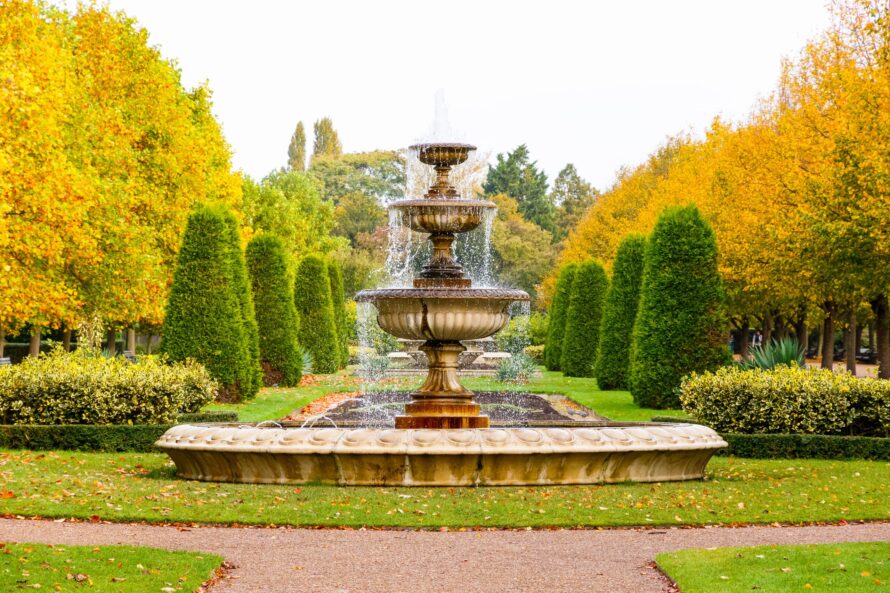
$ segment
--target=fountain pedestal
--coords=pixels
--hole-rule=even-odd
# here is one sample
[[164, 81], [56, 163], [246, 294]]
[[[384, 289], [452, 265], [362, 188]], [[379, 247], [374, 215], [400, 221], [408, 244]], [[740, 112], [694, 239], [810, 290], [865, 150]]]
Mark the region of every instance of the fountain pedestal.
[[406, 405], [406, 415], [396, 417], [395, 426], [401, 429], [450, 428], [489, 428], [489, 417], [481, 415], [481, 407], [473, 401], [473, 393], [462, 386], [458, 380], [457, 373], [459, 357], [467, 348], [458, 341], [440, 342], [428, 341], [419, 349], [426, 354], [429, 361], [427, 378], [424, 384], [416, 391], [412, 393], [412, 402]]

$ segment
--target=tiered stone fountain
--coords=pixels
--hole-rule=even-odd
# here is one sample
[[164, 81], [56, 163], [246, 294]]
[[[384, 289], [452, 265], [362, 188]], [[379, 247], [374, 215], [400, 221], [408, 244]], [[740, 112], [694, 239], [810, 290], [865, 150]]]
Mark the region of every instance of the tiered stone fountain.
[[448, 181], [451, 168], [465, 161], [474, 147], [463, 144], [423, 144], [415, 147], [422, 162], [436, 168], [437, 180], [423, 197], [395, 202], [389, 208], [400, 211], [411, 230], [428, 233], [434, 251], [412, 287], [360, 291], [355, 300], [374, 304], [380, 328], [401, 339], [425, 341], [421, 349], [430, 360], [425, 383], [413, 393], [403, 415], [395, 417], [395, 428], [353, 427], [308, 428], [277, 423], [243, 424], [186, 424], [171, 428], [156, 444], [171, 456], [181, 477], [202, 480], [265, 483], [300, 483], [314, 481], [343, 484], [442, 485], [575, 484], [629, 481], [663, 481], [701, 478], [711, 455], [726, 444], [713, 430], [699, 425], [570, 421], [537, 426], [521, 422], [514, 426], [493, 428], [457, 375], [458, 359], [465, 349], [460, 340], [477, 340], [493, 335], [508, 322], [510, 303], [529, 300], [523, 291], [494, 288], [474, 288], [453, 256], [454, 234], [470, 231], [481, 223], [484, 211], [495, 207], [492, 202], [462, 198]]

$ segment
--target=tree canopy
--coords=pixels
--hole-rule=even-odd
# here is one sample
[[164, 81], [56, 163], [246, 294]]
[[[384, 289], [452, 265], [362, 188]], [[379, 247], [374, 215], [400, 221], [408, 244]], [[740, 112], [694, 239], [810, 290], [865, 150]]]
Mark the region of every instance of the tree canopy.
[[547, 178], [545, 173], [537, 169], [536, 162], [531, 161], [529, 151], [524, 143], [508, 154], [497, 154], [496, 164], [489, 168], [488, 174], [482, 188], [488, 197], [504, 193], [517, 201], [519, 213], [527, 220], [552, 233], [555, 228], [555, 210], [547, 195]]

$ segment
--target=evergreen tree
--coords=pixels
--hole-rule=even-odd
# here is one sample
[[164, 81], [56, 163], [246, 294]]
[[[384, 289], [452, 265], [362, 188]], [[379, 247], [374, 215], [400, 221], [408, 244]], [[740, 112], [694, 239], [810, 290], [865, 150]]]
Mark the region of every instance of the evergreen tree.
[[550, 201], [556, 208], [555, 219], [558, 239], [566, 236], [570, 230], [574, 228], [584, 213], [596, 200], [598, 193], [591, 185], [581, 178], [573, 164], [567, 164], [558, 174], [554, 181], [552, 190], [549, 197]]
[[188, 219], [167, 305], [161, 350], [174, 362], [191, 358], [203, 364], [220, 384], [219, 400], [232, 402], [240, 401], [250, 390], [250, 376], [251, 360], [249, 355], [231, 258], [230, 235], [225, 213], [218, 209], [199, 205], [193, 210]]
[[244, 368], [244, 381], [241, 395], [242, 399], [252, 399], [258, 392], [262, 383], [262, 371], [259, 361], [260, 354], [259, 345], [259, 335], [254, 304], [248, 276], [244, 254], [241, 248], [241, 240], [237, 221], [231, 211], [225, 209], [223, 212], [228, 232], [230, 265], [232, 269], [233, 286], [239, 303], [240, 314], [244, 329], [244, 337], [250, 363]]
[[515, 199], [519, 205], [519, 211], [525, 219], [552, 233], [555, 231], [555, 210], [547, 195], [547, 178], [544, 172], [537, 169], [536, 162], [530, 162], [528, 148], [523, 144], [507, 155], [497, 154], [497, 164], [489, 169], [483, 189], [488, 196], [505, 194]]
[[300, 322], [298, 341], [312, 356], [314, 373], [335, 373], [339, 367], [340, 355], [328, 271], [324, 260], [317, 256], [311, 254], [301, 261], [297, 270], [294, 289], [294, 299]]
[[639, 308], [634, 328], [634, 340], [630, 371], [630, 390], [638, 405], [657, 408], [679, 407], [677, 391], [682, 378], [689, 373], [713, 370], [730, 359], [726, 340], [728, 327], [723, 312], [723, 291], [718, 270], [718, 253], [714, 232], [694, 205], [684, 207], [670, 207], [662, 212], [651, 234], [647, 245]]
[[639, 296], [642, 279], [646, 240], [643, 235], [633, 234], [626, 236], [619, 245], [613, 265], [613, 276], [606, 298], [600, 330], [600, 340], [595, 372], [599, 388], [604, 390], [628, 388], [628, 376], [633, 329], [639, 302]]
[[292, 171], [296, 171], [301, 172], [305, 171], [306, 163], [306, 138], [303, 123], [299, 121], [293, 134], [288, 149], [288, 168]]
[[599, 339], [599, 331], [605, 297], [608, 289], [608, 278], [603, 268], [596, 262], [590, 260], [580, 264], [575, 274], [566, 319], [560, 366], [565, 376], [584, 377], [593, 377], [593, 370]]
[[263, 234], [254, 237], [249, 243], [246, 250], [247, 265], [253, 292], [259, 335], [260, 359], [264, 373], [265, 385], [297, 386], [302, 373], [302, 358], [298, 340], [299, 323], [292, 293], [292, 276], [288, 271], [287, 260], [283, 242], [278, 236]]
[[332, 296], [334, 317], [337, 334], [339, 354], [339, 364], [340, 368], [344, 368], [347, 364], [349, 359], [348, 342], [348, 332], [345, 302], [344, 286], [342, 273], [339, 264], [332, 259], [327, 262], [331, 294]]
[[572, 286], [577, 268], [577, 264], [573, 263], [566, 265], [560, 270], [549, 314], [550, 318], [548, 328], [548, 333], [545, 346], [545, 364], [549, 371], [560, 371], [560, 361], [565, 330], [566, 316], [571, 295]]
[[314, 123], [314, 134], [313, 159], [320, 157], [339, 157], [342, 153], [342, 147], [337, 133], [330, 118], [326, 117], [319, 120]]

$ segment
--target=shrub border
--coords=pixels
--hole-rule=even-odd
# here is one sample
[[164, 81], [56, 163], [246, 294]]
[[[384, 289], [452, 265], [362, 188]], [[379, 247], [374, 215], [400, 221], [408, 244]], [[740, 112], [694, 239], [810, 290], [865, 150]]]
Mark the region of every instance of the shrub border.
[[[718, 451], [717, 455], [747, 458], [775, 459], [782, 458], [793, 459], [800, 458], [823, 459], [857, 459], [890, 461], [890, 438], [857, 436], [800, 434], [751, 434], [721, 433], [721, 437], [730, 445], [725, 449]], [[673, 416], [653, 416], [652, 422], [678, 422], [704, 424], [693, 419]]]
[[[66, 450], [100, 452], [148, 452], [155, 451], [154, 444], [160, 436], [174, 424], [159, 424], [157, 425], [0, 425], [0, 448], [11, 449], [50, 450]], [[216, 411], [181, 415], [178, 419], [179, 423], [194, 422], [236, 422], [238, 418], [236, 412]]]

